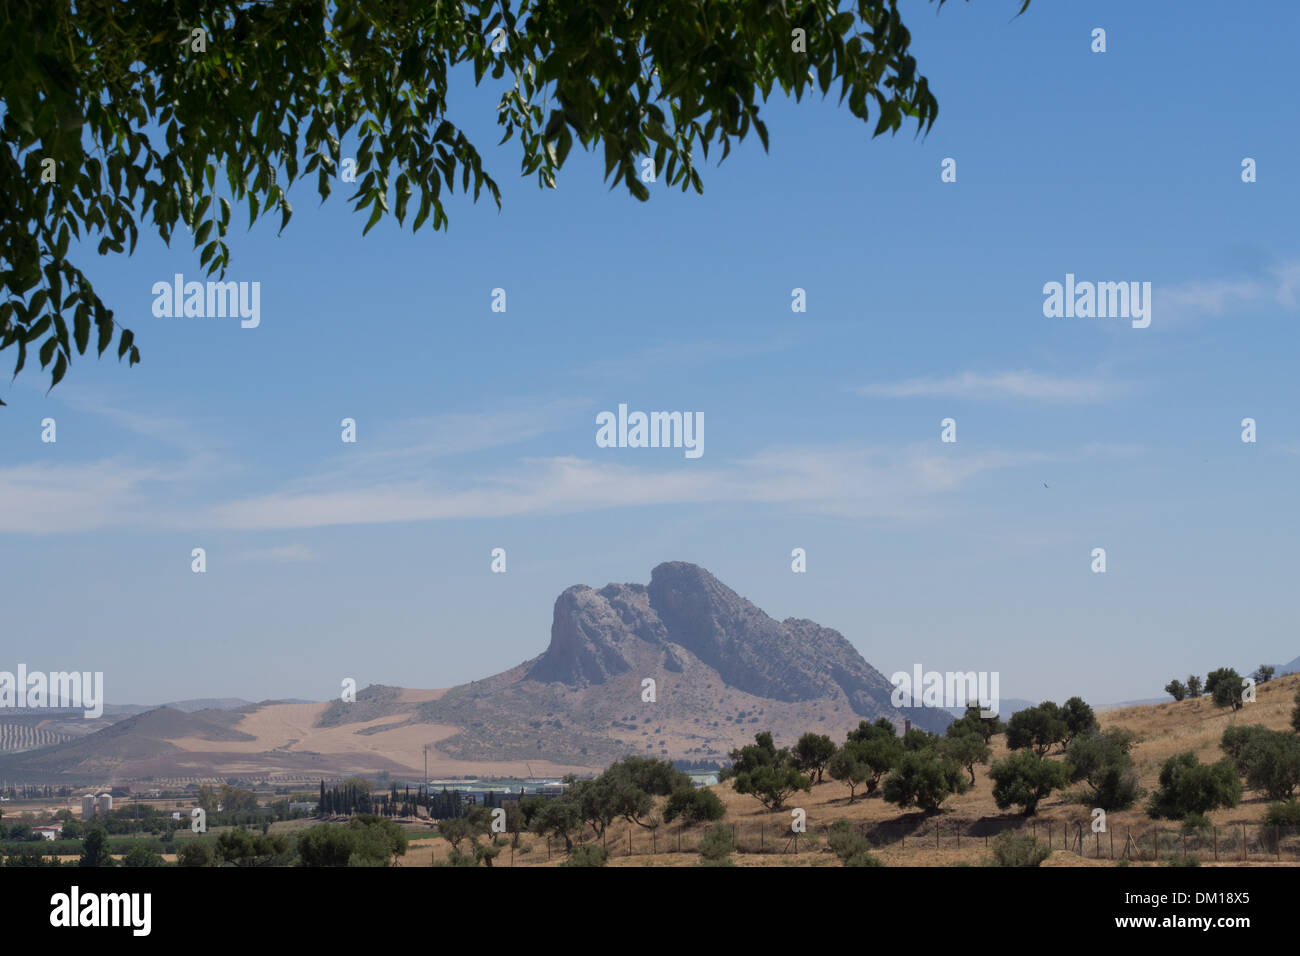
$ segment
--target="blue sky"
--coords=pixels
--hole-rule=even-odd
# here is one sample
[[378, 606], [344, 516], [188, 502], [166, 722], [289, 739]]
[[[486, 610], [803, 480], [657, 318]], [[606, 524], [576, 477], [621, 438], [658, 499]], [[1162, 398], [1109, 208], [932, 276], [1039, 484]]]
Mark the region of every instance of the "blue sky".
[[[601, 158], [574, 151], [554, 191], [517, 177], [518, 147], [495, 147], [494, 87], [455, 89], [449, 114], [476, 139], [503, 190], [503, 209], [454, 197], [449, 232], [413, 234], [386, 220], [364, 238], [342, 185], [322, 208], [311, 180], [293, 187], [294, 219], [281, 236], [271, 220], [232, 233], [230, 280], [261, 282], [261, 325], [244, 330], [237, 319], [154, 318], [151, 287], [178, 272], [202, 280], [197, 251], [143, 235], [135, 256], [80, 260], [143, 352], [139, 367], [80, 358], [57, 389], [30, 367], [0, 394], [0, 572], [6, 608], [3, 668], [104, 670], [108, 701], [148, 703], [199, 696], [330, 698], [342, 681], [445, 687], [511, 667], [545, 649], [555, 595], [572, 583], [643, 582], [662, 560], [696, 561], [775, 617], [806, 617], [843, 632], [878, 669], [999, 670], [1002, 696], [1110, 701], [1155, 696], [1170, 677], [1294, 658], [1295, 486], [1300, 445], [1294, 369], [1300, 266], [1295, 220], [1300, 136], [1286, 95], [1296, 87], [1294, 4], [1262, 3], [1229, 17], [1211, 3], [1036, 3], [1017, 20], [1013, 0], [905, 6], [915, 53], [941, 104], [932, 133], [876, 139], [832, 99], [769, 102], [770, 154], [754, 140], [705, 170], [703, 197], [657, 183], [647, 204], [603, 184]], [[1043, 285], [1070, 273], [1085, 281], [1150, 281], [1155, 295], [1149, 329], [1119, 319], [1043, 317]], [[595, 415], [618, 407], [703, 412], [706, 451], [596, 447]], [[791, 573], [792, 548], [807, 549], [807, 574]], [[494, 547], [507, 549], [507, 574], [490, 573]], [[57, 419], [57, 443], [40, 442], [42, 418]], [[1107, 573], [1091, 573], [1092, 548], [1107, 549]], [[939, 442], [944, 417], [957, 420], [957, 443]], [[358, 442], [340, 442], [342, 418], [356, 419]], [[190, 572], [193, 547], [206, 548], [207, 573]], [[1107, 53], [1090, 52], [1092, 28], [1106, 29]], [[1241, 442], [1242, 418], [1257, 420], [1258, 442]], [[957, 160], [957, 182], [939, 181], [943, 158]], [[1258, 182], [1241, 182], [1242, 158], [1256, 160]], [[807, 312], [790, 311], [793, 288], [806, 289]], [[507, 290], [507, 312], [490, 311], [496, 287]]]

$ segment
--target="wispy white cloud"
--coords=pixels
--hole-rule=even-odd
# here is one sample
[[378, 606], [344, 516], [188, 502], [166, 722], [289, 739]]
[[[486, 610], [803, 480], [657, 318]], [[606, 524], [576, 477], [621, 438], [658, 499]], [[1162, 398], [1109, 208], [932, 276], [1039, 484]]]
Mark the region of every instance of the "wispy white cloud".
[[965, 400], [1026, 399], [1059, 402], [1097, 402], [1109, 400], [1125, 394], [1127, 387], [1121, 383], [1098, 379], [1057, 377], [1023, 370], [993, 373], [964, 372], [944, 378], [917, 378], [891, 383], [875, 383], [854, 389], [860, 394], [871, 397], [894, 398], [949, 398]]
[[937, 453], [917, 447], [902, 450], [813, 447], [773, 449], [733, 463], [703, 468], [688, 462], [666, 468], [565, 457], [523, 460], [512, 470], [453, 485], [445, 482], [419, 481], [302, 492], [286, 491], [234, 500], [208, 510], [201, 523], [229, 529], [255, 530], [587, 512], [616, 508], [732, 502], [764, 503], [829, 513], [858, 516], [917, 516], [982, 473], [1060, 459], [1045, 453], [989, 453], [967, 456]]
[[[610, 455], [521, 458], [505, 463], [470, 465], [463, 456], [492, 443], [479, 429], [495, 421], [497, 441], [523, 440], [548, 431], [553, 409], [534, 418], [528, 414], [441, 420], [423, 454], [403, 455], [400, 448], [378, 449], [367, 463], [331, 470], [306, 467], [301, 477], [285, 480], [271, 490], [241, 494], [195, 473], [189, 460], [166, 467], [142, 466], [115, 459], [81, 464], [30, 464], [0, 469], [0, 533], [61, 533], [126, 527], [136, 530], [282, 531], [320, 527], [594, 512], [608, 509], [752, 502], [797, 511], [864, 517], [921, 518], [935, 513], [980, 476], [1043, 463], [1110, 453], [1104, 448], [1081, 449], [1064, 454], [1016, 451], [968, 452], [927, 442], [906, 447], [772, 446], [741, 459], [688, 461], [672, 450], [623, 450]], [[289, 562], [315, 560], [315, 555], [303, 545], [291, 544], [242, 552], [243, 560]], [[455, 462], [440, 461], [434, 451], [451, 446], [463, 453]]]
[[1287, 310], [1295, 310], [1300, 303], [1300, 259], [1270, 266], [1265, 277], [1234, 280], [1198, 280], [1167, 288], [1157, 288], [1155, 292], [1156, 304], [1162, 315], [1168, 313], [1172, 318], [1194, 314], [1221, 315], [1235, 309], [1272, 304]]
[[585, 421], [593, 403], [586, 400], [565, 398], [546, 401], [523, 400], [507, 408], [468, 412], [449, 412], [434, 416], [406, 419], [382, 426], [373, 434], [367, 432], [367, 422], [358, 422], [358, 443], [325, 463], [311, 475], [302, 479], [302, 486], [335, 486], [341, 481], [399, 481], [422, 468], [432, 469], [443, 459], [517, 445], [573, 426], [575, 421]]
[[280, 564], [307, 563], [316, 561], [320, 558], [312, 549], [300, 544], [287, 545], [242, 551], [235, 555], [237, 560], [246, 561], [276, 563]]
[[149, 513], [148, 487], [158, 483], [174, 482], [184, 476], [173, 469], [134, 464], [118, 459], [107, 459], [80, 464], [36, 463], [0, 468], [0, 533], [42, 534], [97, 530], [129, 523], [135, 516]]

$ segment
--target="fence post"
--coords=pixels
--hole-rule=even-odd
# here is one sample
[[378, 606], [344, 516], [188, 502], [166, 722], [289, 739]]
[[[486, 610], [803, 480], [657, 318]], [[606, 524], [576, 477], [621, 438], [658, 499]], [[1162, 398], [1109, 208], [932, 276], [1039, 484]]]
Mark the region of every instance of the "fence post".
[[632, 830], [630, 825], [628, 831], [628, 851], [627, 855], [630, 857], [632, 854]]
[[1245, 829], [1244, 830], [1244, 823], [1241, 827], [1242, 837], [1242, 857], [1243, 861], [1247, 859], [1247, 853]]
[[1154, 830], [1154, 839], [1153, 860], [1158, 861], [1159, 857], [1159, 828], [1157, 825]]
[[936, 850], [940, 849], [940, 825], [937, 820], [935, 824], [936, 844]]
[[1214, 858], [1217, 863], [1218, 860], [1218, 840], [1217, 825], [1214, 825], [1213, 830]]
[[760, 852], [763, 852], [765, 848], [764, 839], [764, 826], [762, 822], [760, 822]]

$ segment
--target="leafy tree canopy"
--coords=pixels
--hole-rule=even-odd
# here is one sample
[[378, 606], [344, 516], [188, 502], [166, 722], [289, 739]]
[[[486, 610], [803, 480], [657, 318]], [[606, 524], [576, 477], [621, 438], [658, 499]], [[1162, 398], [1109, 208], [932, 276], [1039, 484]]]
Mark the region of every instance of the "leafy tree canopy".
[[209, 274], [224, 275], [232, 260], [227, 238], [236, 206], [247, 209], [250, 224], [271, 213], [284, 229], [293, 214], [287, 191], [301, 177], [313, 176], [322, 200], [334, 189], [346, 147], [356, 165], [355, 191], [347, 199], [367, 217], [365, 232], [390, 212], [402, 224], [447, 228], [446, 196], [459, 188], [500, 201], [500, 190], [477, 148], [447, 112], [453, 74], [504, 81], [495, 114], [504, 137], [520, 146], [522, 172], [551, 187], [574, 144], [604, 153], [605, 177], [644, 201], [650, 193], [638, 175], [640, 159], [650, 157], [669, 184], [702, 192], [700, 165], [712, 145], [724, 157], [752, 132], [768, 147], [759, 105], [775, 91], [796, 97], [836, 89], [852, 115], [881, 135], [914, 120], [918, 132], [932, 127], [939, 106], [913, 55], [896, 0], [857, 0], [844, 11], [836, 0], [591, 5], [579, 0], [467, 0], [460, 2], [352, 0], [251, 3], [244, 0], [84, 0], [75, 4], [19, 0], [6, 5], [7, 28], [0, 35], [0, 80], [5, 115], [0, 130], [0, 349], [16, 348], [15, 376], [33, 346], [55, 385], [92, 340], [101, 356], [116, 339], [118, 358], [140, 361], [134, 334], [118, 324], [82, 270], [82, 242], [104, 255], [133, 252], [143, 226], [169, 243], [183, 225]]
[[1171, 757], [1163, 764], [1159, 777], [1159, 788], [1153, 796], [1148, 807], [1148, 815], [1157, 818], [1180, 819], [1192, 814], [1203, 814], [1220, 807], [1235, 807], [1240, 801], [1243, 788], [1230, 758], [1226, 758], [1214, 764], [1202, 764], [1193, 752], [1185, 752]]
[[1060, 708], [1054, 702], [1046, 701], [1034, 707], [1019, 711], [1012, 715], [1007, 726], [1007, 747], [1012, 750], [1032, 747], [1039, 756], [1043, 755], [1056, 743], [1064, 740], [1069, 733], [1069, 728]]
[[1064, 764], [1032, 753], [1027, 750], [1020, 750], [997, 762], [990, 768], [989, 775], [994, 782], [993, 795], [999, 809], [1006, 809], [1014, 805], [1021, 806], [1026, 817], [1036, 813], [1038, 803], [1054, 790], [1064, 787], [1069, 782], [1069, 772]]
[[720, 779], [732, 779], [735, 792], [755, 796], [767, 809], [782, 809], [786, 799], [798, 790], [811, 791], [811, 780], [798, 770], [793, 756], [788, 748], [776, 749], [771, 732], [764, 731], [755, 735], [755, 743], [731, 752], [732, 765], [722, 772]]

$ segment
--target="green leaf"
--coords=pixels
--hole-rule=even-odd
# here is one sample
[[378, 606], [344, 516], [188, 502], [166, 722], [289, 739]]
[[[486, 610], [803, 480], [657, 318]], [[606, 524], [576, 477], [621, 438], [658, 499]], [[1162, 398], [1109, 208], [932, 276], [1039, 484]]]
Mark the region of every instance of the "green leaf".
[[84, 354], [89, 340], [90, 328], [90, 309], [84, 302], [77, 306], [74, 317], [74, 340], [78, 353]]
[[42, 345], [39, 351], [39, 358], [41, 367], [44, 368], [48, 365], [58, 345], [57, 337], [50, 336]]
[[51, 389], [59, 383], [65, 375], [67, 367], [67, 363], [66, 356], [61, 352], [56, 360], [52, 375]]

